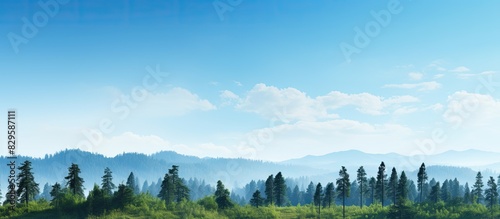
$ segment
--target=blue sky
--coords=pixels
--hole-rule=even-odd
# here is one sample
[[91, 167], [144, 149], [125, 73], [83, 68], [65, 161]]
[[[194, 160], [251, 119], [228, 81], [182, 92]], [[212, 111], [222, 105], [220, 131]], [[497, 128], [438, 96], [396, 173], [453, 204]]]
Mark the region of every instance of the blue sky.
[[[41, 0], [49, 6], [30, 0], [0, 2], [0, 5], [0, 61], [0, 72], [2, 79], [0, 109], [17, 108], [19, 120], [19, 153], [38, 157], [68, 148], [78, 148], [112, 156], [124, 152], [153, 153], [164, 149], [202, 157], [237, 157], [278, 161], [313, 154], [321, 154], [352, 149], [373, 153], [432, 154], [450, 150], [464, 150], [473, 148], [490, 151], [499, 151], [495, 133], [500, 123], [499, 65], [500, 53], [499, 2], [493, 1], [282, 1], [149, 1], [145, 3], [130, 0], [101, 2], [74, 0]], [[135, 91], [145, 93], [145, 99], [126, 105], [122, 98], [133, 96]], [[98, 125], [103, 121], [112, 121], [114, 130], [105, 134]], [[152, 79], [148, 66], [159, 74], [168, 73], [160, 82]], [[342, 45], [351, 45], [357, 52], [347, 56], [342, 49]], [[159, 85], [152, 89], [145, 89], [144, 80]], [[365, 34], [365, 44], [355, 44]]]

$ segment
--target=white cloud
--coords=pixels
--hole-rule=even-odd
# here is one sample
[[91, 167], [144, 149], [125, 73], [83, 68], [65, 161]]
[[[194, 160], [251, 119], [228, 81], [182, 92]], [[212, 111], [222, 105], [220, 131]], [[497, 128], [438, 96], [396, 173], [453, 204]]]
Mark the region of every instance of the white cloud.
[[456, 73], [469, 72], [470, 70], [470, 69], [464, 66], [460, 66], [455, 68], [449, 71], [452, 72], [458, 72]]
[[231, 105], [233, 104], [241, 101], [239, 96], [232, 92], [228, 90], [225, 90], [221, 92], [219, 96], [221, 98], [223, 107], [224, 106], [227, 105]]
[[143, 116], [159, 117], [176, 116], [183, 115], [189, 112], [198, 110], [205, 111], [217, 109], [212, 103], [205, 99], [201, 99], [198, 95], [194, 94], [187, 90], [179, 87], [175, 87], [166, 92], [162, 93], [149, 93], [144, 101], [137, 103], [137, 114], [141, 114]]
[[433, 78], [434, 79], [439, 79], [445, 76], [444, 74], [435, 74]]
[[396, 109], [394, 112], [395, 115], [399, 115], [408, 114], [418, 111], [418, 108], [412, 107], [403, 107]]
[[274, 118], [282, 121], [299, 120], [315, 120], [318, 118], [333, 118], [338, 116], [333, 114], [329, 114], [324, 106], [323, 106], [317, 101], [309, 97], [304, 93], [294, 88], [279, 89], [272, 86], [267, 86], [264, 84], [256, 84], [246, 95], [236, 107], [237, 108], [242, 110], [259, 114], [267, 118], [272, 119]]
[[485, 75], [491, 75], [497, 73], [494, 71], [484, 71], [480, 73], [461, 73], [457, 75], [459, 77], [457, 78], [463, 79], [467, 79], [473, 77]]
[[385, 99], [384, 98], [367, 93], [353, 94], [347, 94], [337, 91], [333, 91], [326, 95], [317, 97], [317, 98], [326, 108], [331, 109], [337, 109], [346, 106], [355, 106], [358, 111], [364, 113], [373, 115], [377, 115], [386, 114], [385, 110], [392, 107], [397, 106], [401, 104], [406, 103], [418, 102], [418, 99], [412, 96], [397, 96]]
[[276, 118], [282, 121], [316, 121], [316, 120], [337, 118], [338, 116], [330, 111], [349, 106], [353, 106], [359, 112], [372, 115], [379, 115], [386, 114], [398, 107], [402, 104], [420, 101], [416, 98], [411, 96], [398, 96], [387, 98], [376, 96], [368, 93], [352, 94], [347, 94], [337, 91], [333, 91], [325, 95], [313, 98], [294, 88], [287, 88], [281, 89], [263, 84], [257, 84], [242, 98], [240, 103], [236, 105], [237, 109], [256, 113], [270, 119]]
[[440, 111], [444, 108], [444, 105], [439, 103], [435, 103], [437, 104], [434, 104], [424, 108], [424, 110], [427, 110]]
[[428, 82], [415, 83], [395, 84], [387, 84], [382, 87], [387, 88], [393, 88], [412, 89], [416, 89], [419, 91], [424, 91], [435, 90], [441, 87], [441, 84], [435, 81], [430, 81]]
[[423, 78], [423, 74], [418, 72], [411, 72], [407, 75], [409, 76], [411, 80], [421, 80]]
[[458, 91], [449, 96], [447, 100], [447, 104], [443, 114], [443, 118], [450, 130], [447, 134], [450, 140], [447, 145], [443, 150], [453, 149], [458, 150], [470, 149], [471, 148], [488, 151], [500, 151], [498, 147], [498, 131], [500, 128], [500, 100], [493, 98], [491, 95], [483, 94], [470, 93], [466, 91]]
[[442, 71], [447, 71], [447, 69], [441, 66], [446, 62], [443, 60], [436, 60], [432, 62], [428, 65], [427, 64], [427, 68], [429, 68], [433, 70]]
[[237, 81], [234, 81], [234, 83], [238, 86], [243, 86], [241, 82]]

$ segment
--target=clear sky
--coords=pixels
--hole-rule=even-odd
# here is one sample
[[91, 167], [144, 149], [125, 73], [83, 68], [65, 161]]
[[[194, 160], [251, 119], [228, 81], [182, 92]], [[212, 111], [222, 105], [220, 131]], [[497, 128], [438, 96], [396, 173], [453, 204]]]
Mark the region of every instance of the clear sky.
[[[0, 1], [0, 109], [16, 108], [18, 112], [19, 132], [18, 154], [41, 157], [68, 148], [78, 148], [111, 156], [125, 152], [152, 153], [163, 150], [204, 157], [237, 157], [277, 161], [352, 149], [373, 153], [434, 154], [449, 150], [475, 149], [500, 152], [498, 133], [500, 129], [500, 24], [500, 1], [339, 1], [221, 0], [200, 1], [163, 0], [145, 1], [123, 0], [117, 1], [45, 0]], [[4, 124], [0, 133], [6, 133]], [[6, 114], [0, 121], [5, 124]]]

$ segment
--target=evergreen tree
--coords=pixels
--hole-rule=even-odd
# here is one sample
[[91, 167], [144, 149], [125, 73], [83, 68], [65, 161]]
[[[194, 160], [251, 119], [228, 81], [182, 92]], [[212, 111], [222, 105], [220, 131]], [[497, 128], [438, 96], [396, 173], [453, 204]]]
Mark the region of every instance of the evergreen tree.
[[323, 207], [329, 206], [328, 207], [329, 209], [331, 205], [335, 198], [335, 194], [334, 187], [333, 183], [329, 182], [331, 183], [328, 183], [325, 189], [325, 193], [323, 201]]
[[50, 199], [51, 201], [50, 190], [53, 188], [47, 183], [45, 183], [44, 186], [42, 194], [41, 193], [40, 198], [42, 198], [49, 201]]
[[488, 205], [492, 210], [494, 206], [497, 205], [498, 201], [498, 197], [499, 195], [497, 185], [494, 178], [490, 176], [490, 178], [487, 183], [488, 188], [485, 191], [485, 199]]
[[274, 186], [273, 191], [274, 189], [273, 194], [275, 198], [275, 202], [277, 206], [283, 206], [285, 201], [286, 186], [285, 181], [281, 173], [282, 172], [279, 172], [274, 179], [274, 183], [273, 181]]
[[257, 190], [253, 193], [252, 198], [250, 201], [250, 204], [253, 206], [258, 208], [258, 207], [263, 205], [264, 201], [264, 200], [261, 196], [261, 194], [259, 190]]
[[172, 169], [169, 169], [167, 174], [165, 174], [163, 181], [159, 182], [161, 188], [157, 196], [158, 197], [163, 200], [168, 204], [174, 201], [180, 202], [184, 199], [189, 200], [189, 196], [190, 190], [185, 184], [184, 180], [181, 178], [179, 178], [178, 171], [179, 166], [172, 165]]
[[292, 192], [291, 199], [291, 204], [294, 206], [298, 205], [301, 201], [301, 192], [298, 186], [299, 185], [295, 185], [295, 186]]
[[51, 189], [50, 194], [52, 197], [52, 203], [56, 208], [59, 207], [59, 198], [61, 194], [61, 186], [60, 184], [56, 182], [52, 187], [52, 191]]
[[384, 162], [381, 162], [381, 163], [378, 169], [376, 185], [376, 195], [377, 197], [380, 201], [382, 205], [383, 207], [384, 205], [384, 201], [386, 185], [386, 179], [387, 175], [385, 174], [385, 170], [386, 168]]
[[233, 204], [230, 200], [230, 192], [226, 189], [225, 188], [223, 184], [219, 179], [217, 182], [217, 184], [215, 194], [215, 200], [217, 204], [219, 209], [224, 209], [229, 208], [233, 206]]
[[402, 171], [397, 187], [397, 196], [400, 204], [404, 202], [404, 201], [408, 199], [409, 187], [408, 180], [406, 175], [404, 171]]
[[455, 198], [460, 197], [460, 184], [456, 177], [451, 183], [451, 196], [453, 199], [457, 199]]
[[128, 186], [135, 194], [136, 182], [135, 177], [133, 173], [134, 172], [131, 172], [128, 177], [126, 184], [126, 186]]
[[[500, 174], [497, 179], [497, 189], [498, 187], [497, 191], [500, 195], [500, 186], [498, 186], [498, 183], [500, 183]], [[500, 199], [499, 200], [500, 202]]]
[[312, 181], [311, 181], [308, 186], [306, 190], [304, 201], [305, 203], [303, 204], [309, 204], [313, 202], [313, 198], [315, 190], [315, 187]]
[[438, 181], [433, 187], [432, 185], [430, 196], [429, 194], [429, 198], [432, 202], [437, 203], [440, 199], [440, 184]]
[[392, 199], [392, 203], [395, 204], [396, 204], [397, 195], [398, 187], [398, 181], [399, 181], [396, 169], [393, 166], [391, 173], [388, 184], [388, 189], [387, 194], [388, 192], [388, 197]]
[[113, 178], [112, 176], [112, 172], [107, 166], [104, 171], [104, 175], [102, 177], [102, 185], [101, 183], [103, 194], [106, 196], [111, 196], [113, 193], [113, 191], [116, 187], [114, 183], [112, 182]]
[[[253, 192], [254, 194], [256, 190], [258, 190], [255, 180], [251, 180], [251, 182], [246, 185], [245, 186], [245, 198], [249, 200], [253, 197]], [[260, 191], [259, 192], [260, 194]]]
[[464, 198], [464, 202], [467, 204], [472, 203], [472, 201], [471, 203], [472, 197], [468, 183], [465, 184]]
[[79, 175], [81, 173], [79, 168], [77, 164], [72, 163], [71, 167], [68, 168], [69, 173], [67, 174], [69, 175], [64, 178], [68, 181], [66, 185], [71, 192], [75, 195], [82, 197], [84, 197], [84, 189], [83, 185], [84, 181]]
[[158, 195], [156, 196], [158, 197], [162, 200], [164, 200], [167, 204], [173, 202], [174, 200], [174, 187], [172, 182], [171, 177], [168, 173], [166, 173], [162, 182], [161, 183], [161, 189]]
[[92, 191], [90, 191], [86, 202], [87, 204], [88, 209], [89, 213], [95, 215], [99, 215], [103, 213], [105, 209], [105, 208], [108, 204], [106, 201], [105, 194], [103, 190], [99, 188], [98, 184], [94, 184], [94, 187]]
[[274, 178], [272, 174], [267, 178], [267, 179], [265, 183], [265, 188], [266, 200], [266, 204], [268, 205], [272, 205], [274, 201]]
[[315, 193], [314, 196], [314, 203], [318, 208], [319, 215], [321, 215], [321, 210], [320, 212], [321, 206], [321, 202], [323, 198], [323, 189], [321, 183], [318, 183], [316, 187]]
[[374, 204], [375, 200], [375, 196], [376, 184], [376, 179], [373, 177], [371, 177], [369, 181], [370, 196], [371, 202], [370, 204]]
[[349, 197], [350, 195], [350, 185], [349, 174], [347, 173], [347, 169], [343, 166], [342, 166], [340, 171], [339, 172], [340, 179], [339, 177], [336, 182], [337, 186], [336, 189], [337, 189], [338, 197], [341, 198], [342, 198], [343, 212], [343, 218], [345, 218], [345, 203], [346, 197]]
[[419, 193], [420, 191], [420, 195], [419, 198], [421, 204], [423, 200], [423, 198], [424, 187], [426, 180], [427, 182], [428, 177], [426, 172], [426, 168], [424, 163], [422, 163], [420, 168], [419, 169], [417, 176], [417, 182], [418, 186], [417, 186]]
[[361, 209], [362, 208], [364, 203], [363, 197], [368, 191], [368, 180], [366, 175], [367, 175], [365, 171], [363, 166], [360, 166], [358, 170], [357, 171], [357, 181], [359, 185], [360, 204]]
[[451, 201], [451, 189], [450, 184], [451, 180], [445, 180], [441, 188], [441, 198], [444, 202], [448, 202]]
[[149, 187], [148, 188], [149, 185], [147, 180], [145, 180], [142, 187], [141, 192], [144, 193], [149, 193], [148, 189]]
[[24, 202], [27, 206], [28, 202], [34, 200], [35, 196], [39, 195], [39, 184], [35, 182], [34, 176], [33, 175], [31, 166], [31, 162], [26, 160], [26, 161], [22, 163], [22, 165], [17, 169], [21, 171], [20, 172], [17, 176], [18, 188], [16, 192], [20, 202]]
[[116, 206], [117, 208], [121, 208], [122, 209], [126, 206], [133, 203], [133, 195], [134, 197], [133, 191], [128, 185], [120, 184], [118, 187], [118, 191], [117, 191], [114, 193], [113, 202]]
[[418, 200], [418, 194], [417, 187], [413, 180], [409, 180], [408, 178], [408, 189], [409, 193], [408, 194], [408, 198], [410, 201], [415, 202]]
[[481, 172], [478, 172], [476, 176], [476, 180], [472, 190], [471, 193], [473, 202], [475, 203], [479, 203], [482, 201], [483, 197], [483, 189], [482, 189], [484, 185], [482, 179], [483, 178], [481, 174]]

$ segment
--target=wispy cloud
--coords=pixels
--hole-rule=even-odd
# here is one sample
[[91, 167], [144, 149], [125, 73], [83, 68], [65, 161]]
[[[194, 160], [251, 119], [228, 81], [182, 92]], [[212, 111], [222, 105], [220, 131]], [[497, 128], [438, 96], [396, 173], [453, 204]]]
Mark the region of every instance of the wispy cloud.
[[463, 79], [467, 79], [473, 77], [484, 75], [491, 75], [497, 73], [494, 71], [484, 71], [480, 73], [461, 73], [457, 75], [458, 78]]
[[[235, 106], [236, 108], [244, 111], [256, 113], [269, 119], [278, 116], [288, 121], [313, 121], [336, 118], [340, 117], [333, 111], [341, 108], [350, 106], [355, 108], [355, 110], [361, 113], [371, 115], [382, 115], [391, 113], [404, 105], [404, 104], [418, 102], [418, 98], [411, 96], [394, 96], [386, 98], [367, 93], [352, 94], [348, 94], [337, 91], [333, 91], [325, 95], [314, 97], [309, 97], [306, 93], [294, 88], [288, 88], [280, 89], [276, 87], [263, 84], [257, 84], [243, 97], [241, 97], [240, 103]], [[225, 93], [224, 97], [233, 99], [237, 97], [229, 93]]]
[[421, 80], [423, 78], [423, 74], [419, 72], [411, 72], [407, 75], [409, 76], [411, 80]]
[[449, 71], [452, 72], [461, 73], [464, 72], [469, 72], [470, 70], [470, 69], [464, 66], [460, 66], [455, 68]]
[[243, 86], [243, 84], [242, 83], [238, 81], [234, 81], [234, 83], [238, 86]]
[[441, 84], [435, 81], [430, 81], [428, 82], [414, 83], [394, 84], [387, 84], [382, 87], [387, 88], [392, 88], [411, 89], [416, 89], [419, 91], [426, 91], [435, 90], [441, 87]]
[[446, 75], [442, 74], [435, 74], [433, 77], [433, 79], [439, 79], [444, 77]]

